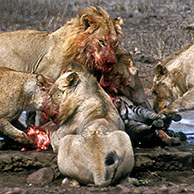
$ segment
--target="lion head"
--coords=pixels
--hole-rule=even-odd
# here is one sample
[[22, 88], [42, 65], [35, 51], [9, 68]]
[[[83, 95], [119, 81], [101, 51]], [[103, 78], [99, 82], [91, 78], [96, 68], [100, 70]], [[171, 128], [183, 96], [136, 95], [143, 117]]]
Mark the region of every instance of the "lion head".
[[166, 67], [159, 62], [154, 69], [155, 75], [153, 82], [152, 90], [153, 96], [153, 101], [154, 109], [155, 111], [160, 113], [162, 110], [167, 109], [167, 108], [178, 96], [179, 91], [176, 89], [178, 89], [174, 81], [171, 76]]
[[78, 12], [77, 17], [69, 21], [65, 26], [66, 34], [69, 34], [65, 41], [67, 46], [65, 56], [67, 60], [73, 60], [81, 64], [87, 68], [89, 72], [96, 76], [104, 72], [109, 72], [112, 68], [117, 62], [116, 53], [117, 48], [120, 42], [121, 34], [121, 29], [120, 25], [122, 24], [122, 19], [119, 17], [114, 20], [110, 18], [107, 12], [100, 7], [96, 7], [90, 6], [83, 9]]
[[125, 88], [126, 90], [126, 86], [128, 86], [132, 88], [134, 88], [135, 81], [134, 79], [135, 75], [137, 72], [137, 68], [133, 62], [132, 56], [126, 50], [122, 49], [116, 56], [118, 61], [116, 65], [114, 66], [110, 72], [108, 72], [104, 75], [102, 75], [100, 82], [101, 87], [103, 87], [106, 92], [112, 96], [118, 96], [121, 88]]
[[146, 108], [151, 109], [151, 106], [148, 101], [144, 92], [144, 90], [140, 79], [138, 75], [138, 70], [135, 64], [131, 55], [124, 49], [119, 49], [116, 54], [117, 54], [117, 58], [118, 62], [113, 68], [110, 72], [108, 72], [105, 74], [103, 74], [100, 80], [100, 84], [103, 89], [112, 97], [120, 96], [124, 96], [131, 100], [135, 105], [140, 105]]

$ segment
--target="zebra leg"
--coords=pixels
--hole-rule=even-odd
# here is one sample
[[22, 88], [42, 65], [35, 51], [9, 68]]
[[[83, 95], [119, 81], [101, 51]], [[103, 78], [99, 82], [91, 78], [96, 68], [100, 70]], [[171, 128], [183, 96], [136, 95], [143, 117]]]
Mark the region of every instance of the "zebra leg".
[[170, 137], [165, 131], [161, 130], [157, 130], [157, 132], [158, 136], [163, 143], [169, 146], [178, 145], [182, 144], [181, 143], [181, 140], [179, 138], [175, 137]]
[[146, 124], [133, 120], [124, 120], [125, 125], [125, 129], [126, 133], [130, 136], [133, 146], [138, 145], [138, 143], [143, 141], [144, 139], [145, 136], [147, 140], [148, 138], [149, 140], [149, 136], [150, 138], [154, 135], [155, 137], [155, 130], [154, 128], [156, 127], [146, 125]]

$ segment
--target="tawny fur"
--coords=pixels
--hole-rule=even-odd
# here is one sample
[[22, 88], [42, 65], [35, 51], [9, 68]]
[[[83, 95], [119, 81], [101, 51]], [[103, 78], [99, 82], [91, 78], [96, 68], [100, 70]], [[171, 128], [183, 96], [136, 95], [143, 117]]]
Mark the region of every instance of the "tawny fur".
[[118, 64], [113, 67], [112, 71], [108, 72], [101, 77], [100, 84], [105, 90], [107, 93], [113, 97], [122, 96], [124, 96], [132, 101], [134, 105], [137, 105], [142, 106], [145, 108], [152, 109], [152, 108], [146, 97], [141, 81], [138, 75], [138, 70], [136, 66], [130, 53], [126, 51], [126, 50], [122, 48], [123, 49], [119, 49], [116, 53]]
[[[114, 20], [112, 20], [103, 8], [90, 6], [79, 11], [76, 17], [67, 22], [64, 26], [51, 33], [32, 30], [24, 30], [2, 33], [0, 35], [0, 66], [4, 66], [19, 71], [34, 73], [40, 73], [45, 76], [54, 80], [59, 76], [62, 69], [67, 69], [68, 67], [69, 61], [75, 61], [83, 66], [100, 81], [102, 75], [107, 76], [108, 72], [110, 77], [114, 76], [115, 69], [112, 76], [111, 70], [115, 68], [119, 75], [125, 74], [126, 78], [122, 82], [111, 84], [114, 90], [123, 86], [117, 84], [123, 84], [124, 86], [129, 83], [130, 87], [126, 86], [121, 92], [121, 94], [124, 90], [124, 95], [135, 103], [139, 103], [139, 105], [148, 104], [142, 87], [140, 87], [141, 83], [137, 74], [133, 74], [136, 68], [132, 62], [128, 63], [132, 58], [120, 45], [122, 19], [118, 17]], [[124, 73], [126, 69], [128, 73]], [[128, 55], [128, 60], [126, 57]]]
[[40, 73], [54, 79], [58, 77], [62, 69], [66, 68], [66, 62], [72, 61], [72, 60], [81, 64], [87, 68], [90, 72], [94, 73], [99, 70], [109, 70], [116, 62], [115, 52], [120, 40], [121, 31], [120, 27], [121, 19], [112, 20], [109, 16], [106, 11], [99, 7], [95, 7], [91, 6], [79, 11], [76, 17], [67, 22], [64, 26], [60, 28], [56, 31], [51, 33], [32, 30], [25, 30], [2, 33], [0, 35], [0, 66], [5, 66], [19, 71], [23, 71], [33, 73]]
[[160, 62], [156, 65], [155, 70], [155, 76], [153, 82], [152, 90], [154, 95], [154, 108], [157, 112], [162, 113], [169, 113], [176, 112], [188, 109], [194, 109], [194, 44], [192, 43], [187, 46], [179, 51]]
[[6, 136], [21, 144], [34, 147], [36, 143], [31, 139], [23, 132], [13, 126], [10, 122], [19, 116], [23, 110], [36, 110], [45, 112], [46, 115], [51, 118], [56, 122], [61, 122], [59, 118], [59, 113], [61, 100], [63, 95], [67, 95], [63, 92], [68, 88], [66, 87], [70, 88], [74, 85], [69, 86], [68, 78], [63, 75], [57, 79], [56, 83], [52, 83], [47, 79], [41, 75], [31, 74], [22, 72], [18, 72], [4, 67], [0, 67], [0, 89], [1, 93], [0, 98], [0, 132]]
[[[66, 90], [66, 94], [62, 100], [59, 110], [61, 117], [59, 116], [61, 124], [60, 128], [52, 128], [52, 122], [50, 127], [47, 123], [48, 132], [53, 150], [58, 153], [58, 165], [61, 172], [64, 176], [73, 178], [84, 184], [89, 184], [91, 183], [100, 186], [107, 186], [115, 183], [130, 173], [134, 164], [134, 157], [130, 139], [128, 135], [124, 131], [124, 125], [117, 110], [112, 103], [110, 98], [99, 85], [94, 77], [79, 66], [75, 70], [75, 66], [72, 64], [73, 69], [68, 69], [68, 72], [76, 71], [79, 76], [79, 80], [75, 86], [70, 91]], [[66, 111], [70, 109], [72, 111]]]

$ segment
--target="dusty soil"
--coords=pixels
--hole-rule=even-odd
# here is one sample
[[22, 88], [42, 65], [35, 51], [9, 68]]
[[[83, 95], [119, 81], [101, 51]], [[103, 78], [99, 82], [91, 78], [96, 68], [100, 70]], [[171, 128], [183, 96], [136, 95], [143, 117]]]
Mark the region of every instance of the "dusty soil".
[[[157, 61], [177, 50], [193, 40], [194, 34], [194, 30], [190, 25], [194, 20], [194, 2], [190, 0], [183, 1], [179, 0], [174, 1], [168, 0], [151, 0], [147, 1], [141, 0], [131, 1], [119, 0], [121, 1], [112, 0], [107, 2], [102, 0], [95, 3], [91, 0], [85, 1], [80, 1], [70, 0], [65, 1], [59, 0], [54, 1], [50, 0], [44, 0], [40, 1], [36, 0], [1, 0], [0, 9], [0, 32], [29, 28], [41, 30], [54, 31], [75, 15], [79, 8], [94, 4], [102, 6], [110, 13], [111, 17], [121, 16], [124, 20], [122, 45], [132, 53], [139, 70], [139, 74], [144, 86], [147, 95], [150, 99], [152, 98], [150, 90], [152, 84], [153, 74], [153, 68]], [[26, 194], [35, 193], [39, 194], [44, 193], [194, 193], [194, 146], [183, 143], [183, 145], [175, 147], [135, 148], [136, 164], [131, 176], [136, 178], [140, 181], [140, 186], [133, 186], [125, 184], [120, 184], [105, 188], [98, 188], [91, 186], [87, 186], [74, 187], [61, 185], [62, 177], [58, 171], [56, 163], [56, 157], [51, 150], [38, 152], [24, 152], [13, 150], [4, 150], [0, 151], [0, 193], [21, 193]], [[38, 184], [33, 184], [29, 181], [32, 173], [41, 169], [47, 169], [37, 176], [42, 181]], [[51, 172], [48, 177], [46, 172]]]
[[88, 186], [77, 186], [75, 187], [61, 184], [64, 177], [61, 176], [58, 170], [56, 162], [56, 156], [51, 150], [36, 152], [7, 151], [0, 151], [0, 170], [1, 174], [0, 179], [0, 193], [30, 193], [28, 194], [41, 193], [175, 193], [173, 194], [182, 193], [194, 193], [194, 189], [193, 185], [194, 181], [194, 174], [193, 170], [194, 166], [194, 145], [183, 143], [183, 145], [174, 147], [168, 147], [160, 148], [162, 147], [148, 148], [135, 148], [135, 154], [136, 164], [130, 176], [139, 179], [139, 185], [130, 185], [126, 183], [102, 188], [93, 187], [92, 185]]

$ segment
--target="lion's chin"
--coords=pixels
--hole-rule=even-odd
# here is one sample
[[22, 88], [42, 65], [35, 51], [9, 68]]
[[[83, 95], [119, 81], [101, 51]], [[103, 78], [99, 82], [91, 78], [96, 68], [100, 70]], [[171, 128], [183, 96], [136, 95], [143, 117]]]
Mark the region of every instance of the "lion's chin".
[[111, 62], [108, 57], [103, 56], [103, 55], [96, 52], [95, 52], [91, 55], [93, 56], [96, 70], [103, 72], [101, 73], [106, 73], [112, 70], [113, 66], [116, 65], [117, 61], [115, 57], [115, 60], [111, 60]]
[[116, 63], [108, 63], [105, 61], [104, 63], [102, 60], [100, 61], [96, 59], [95, 60], [95, 65], [97, 70], [103, 72], [101, 73], [106, 73], [111, 71], [114, 65], [116, 65]]

